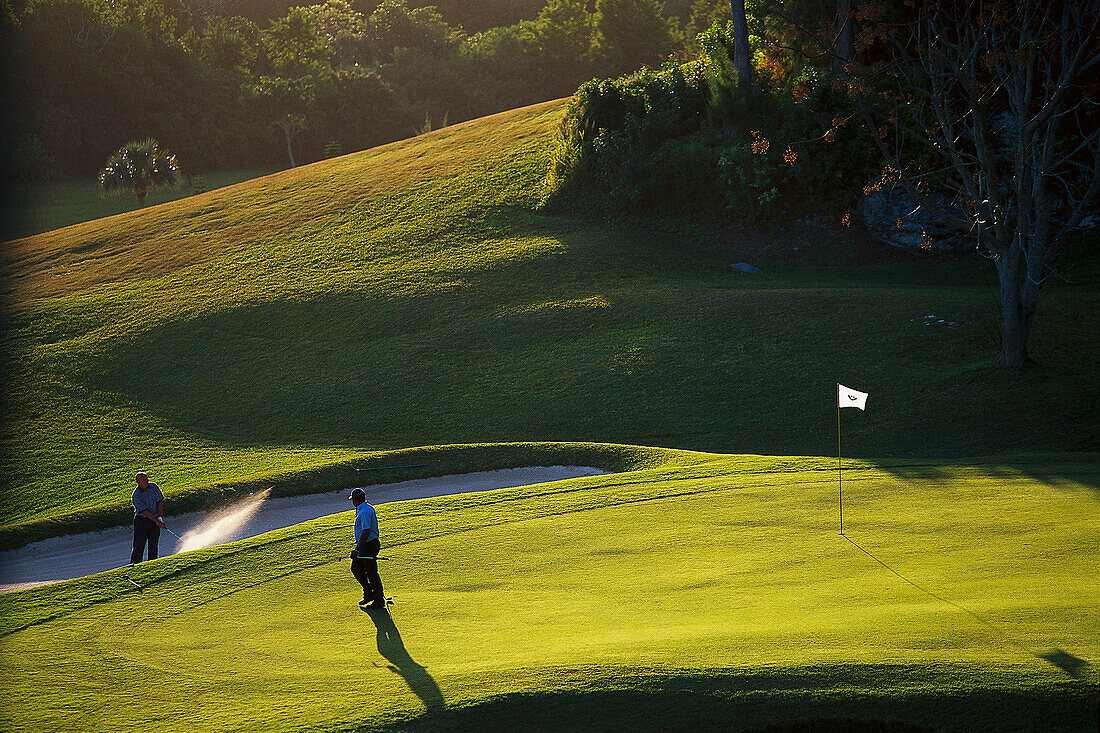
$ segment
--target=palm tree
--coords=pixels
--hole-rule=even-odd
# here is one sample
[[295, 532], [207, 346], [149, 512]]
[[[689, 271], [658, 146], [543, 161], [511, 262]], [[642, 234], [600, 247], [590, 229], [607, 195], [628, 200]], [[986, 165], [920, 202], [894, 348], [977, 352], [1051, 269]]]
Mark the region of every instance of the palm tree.
[[139, 206], [144, 206], [145, 199], [151, 187], [176, 185], [180, 179], [180, 168], [174, 154], [160, 148], [156, 140], [150, 139], [128, 142], [116, 151], [110, 158], [99, 176], [100, 187], [104, 193], [110, 194], [132, 189], [137, 198]]

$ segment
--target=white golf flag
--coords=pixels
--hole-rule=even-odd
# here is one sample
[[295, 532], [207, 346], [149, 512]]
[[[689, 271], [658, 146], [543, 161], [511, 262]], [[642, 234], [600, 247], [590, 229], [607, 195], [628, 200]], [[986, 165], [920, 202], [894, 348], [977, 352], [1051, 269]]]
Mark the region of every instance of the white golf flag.
[[838, 408], [855, 407], [861, 410], [865, 410], [865, 406], [868, 395], [867, 393], [851, 389], [838, 383]]

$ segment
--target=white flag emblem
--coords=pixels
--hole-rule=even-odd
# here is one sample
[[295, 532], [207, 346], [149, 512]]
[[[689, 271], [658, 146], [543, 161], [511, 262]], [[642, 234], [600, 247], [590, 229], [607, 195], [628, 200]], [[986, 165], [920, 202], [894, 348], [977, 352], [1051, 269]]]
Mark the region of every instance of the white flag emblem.
[[861, 410], [865, 410], [865, 406], [868, 395], [868, 393], [857, 391], [844, 386], [838, 383], [838, 408], [855, 407]]

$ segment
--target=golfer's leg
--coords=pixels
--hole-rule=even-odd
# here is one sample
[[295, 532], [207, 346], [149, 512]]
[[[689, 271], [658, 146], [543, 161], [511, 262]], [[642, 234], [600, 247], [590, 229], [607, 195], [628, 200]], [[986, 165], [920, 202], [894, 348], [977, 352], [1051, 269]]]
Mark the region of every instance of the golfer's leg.
[[385, 602], [384, 592], [378, 569], [377, 561], [366, 561], [366, 575], [371, 585], [374, 602]]
[[149, 522], [150, 527], [149, 532], [148, 544], [149, 548], [148, 557], [150, 560], [157, 559], [158, 555], [158, 548], [160, 529], [156, 524]]
[[363, 588], [364, 594], [364, 598], [369, 600], [372, 595], [372, 590], [364, 568], [366, 560], [353, 559], [351, 565], [351, 570], [353, 575]]
[[130, 561], [132, 565], [141, 562], [144, 549], [148, 535], [147, 530], [147, 520], [137, 515], [134, 520], [134, 532], [133, 547]]
[[[376, 602], [385, 603], [385, 598], [382, 584], [378, 570], [378, 565], [376, 560], [367, 560], [365, 563], [365, 574], [370, 583], [373, 594], [373, 600]], [[377, 557], [380, 552], [380, 544], [379, 540], [371, 540], [366, 547], [367, 551], [372, 557]]]

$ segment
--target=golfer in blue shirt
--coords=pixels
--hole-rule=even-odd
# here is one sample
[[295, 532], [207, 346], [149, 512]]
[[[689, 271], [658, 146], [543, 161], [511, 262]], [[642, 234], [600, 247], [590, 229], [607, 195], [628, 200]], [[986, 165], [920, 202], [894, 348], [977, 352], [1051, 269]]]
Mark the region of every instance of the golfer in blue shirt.
[[366, 502], [364, 490], [356, 488], [349, 497], [355, 507], [356, 512], [354, 524], [355, 548], [352, 554], [351, 570], [353, 575], [363, 588], [364, 594], [359, 604], [365, 608], [373, 608], [382, 609], [387, 607], [376, 559], [380, 551], [380, 536], [375, 508]]
[[138, 472], [135, 478], [137, 485], [132, 495], [131, 501], [135, 510], [133, 547], [130, 563], [135, 564], [141, 562], [146, 544], [148, 544], [148, 559], [152, 560], [158, 558], [158, 545], [160, 529], [167, 527], [162, 518], [164, 509], [164, 497], [158, 485], [150, 481], [144, 472]]

